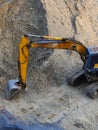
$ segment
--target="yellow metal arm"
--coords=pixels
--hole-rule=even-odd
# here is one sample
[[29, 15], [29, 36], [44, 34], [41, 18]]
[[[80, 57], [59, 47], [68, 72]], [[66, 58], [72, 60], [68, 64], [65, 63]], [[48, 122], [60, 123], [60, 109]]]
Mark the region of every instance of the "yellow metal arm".
[[74, 40], [68, 40], [68, 39], [65, 39], [65, 40], [54, 40], [53, 42], [50, 40], [50, 43], [47, 43], [47, 42], [49, 42], [49, 41], [46, 41], [46, 44], [45, 41], [43, 41], [44, 43], [41, 43], [39, 42], [39, 43], [32, 42], [31, 46], [32, 48], [38, 48], [39, 46], [40, 48], [52, 48], [52, 49], [67, 49], [67, 50], [73, 50], [79, 53], [80, 54], [80, 56], [83, 56], [86, 57], [87, 54], [87, 50], [86, 47], [82, 44], [80, 42]]
[[32, 41], [29, 41], [29, 37], [27, 36], [23, 36], [21, 39], [19, 46], [19, 54], [18, 58], [19, 68], [19, 73], [20, 83], [23, 85], [27, 84], [26, 83], [26, 79], [27, 67], [28, 63], [29, 49], [30, 47], [35, 48], [45, 48], [60, 49], [64, 49], [73, 50], [79, 53], [84, 63], [85, 58], [87, 55], [87, 50], [85, 46], [81, 43], [78, 41], [71, 39], [62, 38], [58, 37], [44, 36], [31, 35], [33, 36], [33, 37]]
[[19, 78], [19, 82], [23, 85], [21, 86], [25, 85], [24, 86], [26, 85], [26, 81], [27, 67], [28, 63], [29, 49], [27, 45], [28, 45], [29, 41], [27, 37], [24, 36], [23, 35], [19, 44], [18, 60], [18, 64]]

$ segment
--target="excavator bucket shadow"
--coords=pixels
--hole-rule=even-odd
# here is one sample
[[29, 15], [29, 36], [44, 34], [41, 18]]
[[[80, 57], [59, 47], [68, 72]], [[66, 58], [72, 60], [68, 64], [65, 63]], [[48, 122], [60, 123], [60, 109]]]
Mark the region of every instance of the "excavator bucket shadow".
[[21, 91], [21, 87], [17, 84], [18, 80], [12, 79], [14, 80], [9, 80], [8, 83], [7, 87], [5, 91], [5, 96], [7, 100], [8, 98], [8, 100], [12, 98]]

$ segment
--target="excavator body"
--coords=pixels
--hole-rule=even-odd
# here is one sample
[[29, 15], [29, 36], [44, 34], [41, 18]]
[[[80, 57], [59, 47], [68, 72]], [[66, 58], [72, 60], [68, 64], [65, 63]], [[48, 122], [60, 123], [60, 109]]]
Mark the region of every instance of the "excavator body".
[[67, 79], [68, 84], [72, 86], [76, 86], [80, 84], [81, 82], [86, 80], [86, 81], [90, 82], [90, 84], [87, 88], [87, 90], [86, 90], [88, 95], [92, 98], [95, 99], [98, 95], [98, 47], [96, 46], [91, 46], [93, 47], [88, 47], [87, 50], [87, 56], [85, 57], [84, 64], [82, 70], [74, 73]]
[[[19, 76], [18, 80], [9, 80], [8, 83], [5, 94], [7, 99], [9, 99], [13, 98], [16, 94], [20, 92], [24, 89], [26, 88], [26, 78], [28, 62], [29, 52], [30, 47], [35, 48], [45, 48], [60, 49], [64, 49], [76, 51], [80, 56], [80, 57], [84, 64], [82, 70], [76, 73], [73, 73], [67, 80], [68, 84], [72, 86], [75, 86], [82, 82], [83, 79], [85, 79], [89, 82], [94, 82], [98, 80], [98, 47], [95, 46], [86, 48], [81, 42], [77, 41], [72, 38], [65, 38], [48, 36], [44, 36], [28, 34], [23, 36], [22, 36], [21, 40], [19, 44], [18, 60], [18, 64]], [[98, 93], [98, 88], [97, 83], [92, 83], [87, 89], [87, 93], [90, 97], [95, 98]], [[32, 40], [29, 40], [29, 36], [30, 38]]]

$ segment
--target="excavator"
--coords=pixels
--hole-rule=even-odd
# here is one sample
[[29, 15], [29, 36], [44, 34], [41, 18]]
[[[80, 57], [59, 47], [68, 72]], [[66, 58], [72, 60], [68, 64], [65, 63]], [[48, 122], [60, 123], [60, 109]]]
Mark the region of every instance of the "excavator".
[[97, 46], [87, 47], [80, 42], [72, 38], [66, 38], [58, 37], [46, 36], [38, 35], [26, 34], [22, 36], [19, 44], [18, 61], [19, 79], [13, 79], [9, 80], [7, 85], [5, 95], [6, 95], [6, 99], [10, 99], [12, 98], [20, 92], [26, 88], [26, 78], [28, 63], [29, 56], [29, 52], [31, 47], [34, 48], [45, 48], [60, 49], [64, 49], [76, 51], [80, 56], [80, 57], [83, 62], [83, 66], [81, 72], [79, 69], [79, 72], [75, 73], [70, 76], [67, 81], [69, 85], [73, 86], [77, 86], [78, 84], [82, 82], [83, 79], [86, 79], [89, 83], [90, 81], [90, 85], [88, 85], [87, 89], [87, 93], [90, 97], [94, 99], [97, 97], [98, 93], [98, 82], [97, 84], [98, 78], [98, 48]]

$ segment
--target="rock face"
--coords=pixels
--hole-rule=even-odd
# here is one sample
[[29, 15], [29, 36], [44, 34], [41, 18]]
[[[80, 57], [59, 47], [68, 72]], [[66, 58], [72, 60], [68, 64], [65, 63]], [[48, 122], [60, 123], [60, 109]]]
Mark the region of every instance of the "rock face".
[[[49, 0], [49, 2], [48, 2], [45, 0], [43, 0], [44, 6], [46, 8], [47, 14], [47, 19], [50, 33], [52, 34], [50, 35], [56, 35], [66, 37], [74, 37], [78, 40], [82, 42], [87, 45], [91, 45], [92, 43], [96, 45], [97, 39], [98, 41], [97, 36], [98, 18], [98, 12], [97, 14], [98, 8], [98, 1], [92, 1], [94, 0], [87, 1], [89, 0], [84, 1], [80, 0], [69, 0], [71, 1], [59, 0], [61, 1], [55, 0], [53, 1]], [[61, 28], [63, 29], [60, 29]]]
[[[79, 87], [78, 91], [70, 87], [66, 84], [66, 78], [71, 72], [82, 68], [82, 63], [78, 54], [77, 53], [65, 50], [38, 49], [30, 49], [30, 58], [28, 68], [27, 85], [29, 89], [28, 89], [26, 93], [21, 93], [17, 98], [10, 101], [5, 100], [3, 91], [6, 86], [8, 79], [18, 78], [17, 58], [18, 54], [18, 47], [19, 41], [22, 35], [29, 33], [34, 34], [49, 35], [70, 38], [68, 37], [72, 37], [81, 42], [86, 46], [97, 45], [98, 39], [98, 0], [52, 0], [6, 0], [0, 0], [0, 91], [0, 96], [1, 106], [3, 106], [15, 115], [23, 118], [27, 118], [33, 111], [33, 116], [35, 116], [39, 121], [44, 122], [53, 122], [61, 119], [62, 124], [64, 128], [75, 129], [75, 130], [79, 128], [88, 130], [93, 129], [97, 129], [97, 119], [95, 122], [98, 112], [97, 107], [98, 109], [97, 101], [92, 101], [86, 98], [84, 91]], [[86, 87], [87, 84], [81, 85]], [[82, 117], [79, 120], [79, 115]], [[16, 109], [18, 105], [18, 111]]]

